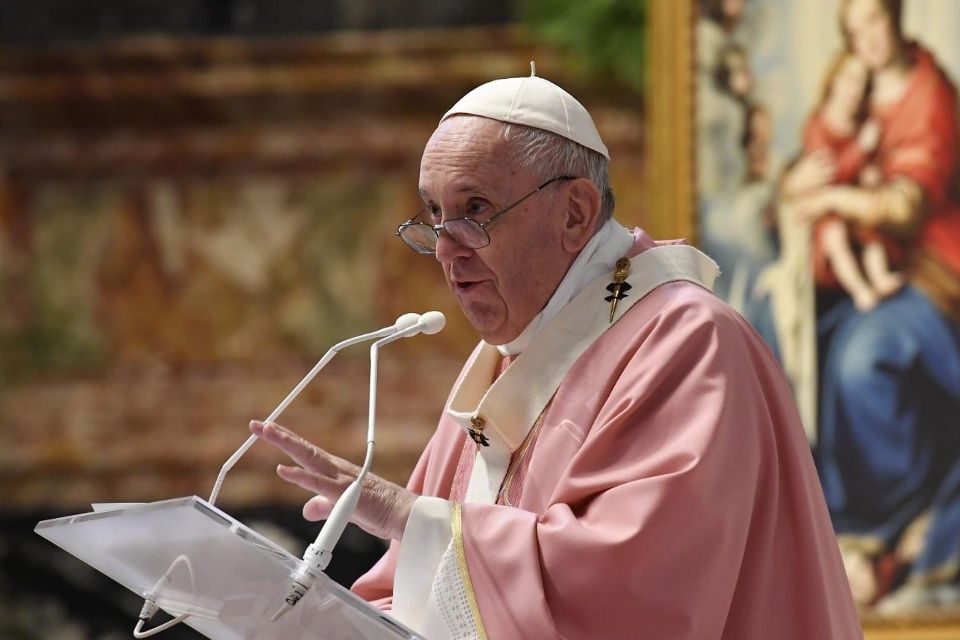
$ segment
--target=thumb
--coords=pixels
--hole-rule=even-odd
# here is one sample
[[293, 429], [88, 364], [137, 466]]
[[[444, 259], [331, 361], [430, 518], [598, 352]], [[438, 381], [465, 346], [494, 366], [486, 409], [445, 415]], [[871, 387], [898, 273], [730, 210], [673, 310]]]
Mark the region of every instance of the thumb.
[[302, 512], [304, 518], [309, 521], [313, 522], [322, 520], [328, 517], [333, 507], [333, 502], [327, 497], [321, 495], [317, 495], [305, 502]]

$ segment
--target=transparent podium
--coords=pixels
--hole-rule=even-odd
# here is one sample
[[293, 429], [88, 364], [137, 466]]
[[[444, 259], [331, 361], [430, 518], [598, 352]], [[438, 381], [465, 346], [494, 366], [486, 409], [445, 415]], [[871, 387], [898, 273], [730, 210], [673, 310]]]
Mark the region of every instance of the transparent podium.
[[299, 559], [199, 497], [192, 496], [47, 520], [37, 524], [35, 532], [140, 595], [153, 591], [160, 608], [173, 615], [189, 615], [183, 623], [214, 640], [331, 639], [409, 639], [421, 637], [322, 574], [300, 603], [274, 623], [269, 620], [285, 599], [290, 573]]

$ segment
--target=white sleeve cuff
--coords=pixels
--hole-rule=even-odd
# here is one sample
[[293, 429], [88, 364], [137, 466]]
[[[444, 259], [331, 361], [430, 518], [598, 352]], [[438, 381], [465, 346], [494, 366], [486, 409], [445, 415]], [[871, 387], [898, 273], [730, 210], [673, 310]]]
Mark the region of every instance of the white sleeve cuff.
[[443, 498], [420, 496], [415, 501], [402, 536], [394, 581], [394, 594], [392, 616], [413, 629], [420, 629], [437, 571], [444, 553], [450, 545], [452, 538], [451, 519], [453, 503]]

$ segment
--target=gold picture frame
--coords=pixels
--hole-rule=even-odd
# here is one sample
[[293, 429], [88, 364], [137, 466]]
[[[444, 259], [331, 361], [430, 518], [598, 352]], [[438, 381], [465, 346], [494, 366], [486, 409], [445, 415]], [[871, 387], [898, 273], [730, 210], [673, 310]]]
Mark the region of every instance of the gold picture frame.
[[649, 32], [646, 114], [646, 152], [648, 160], [648, 198], [644, 221], [647, 230], [654, 238], [686, 238], [691, 242], [696, 243], [694, 172], [694, 38], [695, 0], [653, 0], [648, 3]]

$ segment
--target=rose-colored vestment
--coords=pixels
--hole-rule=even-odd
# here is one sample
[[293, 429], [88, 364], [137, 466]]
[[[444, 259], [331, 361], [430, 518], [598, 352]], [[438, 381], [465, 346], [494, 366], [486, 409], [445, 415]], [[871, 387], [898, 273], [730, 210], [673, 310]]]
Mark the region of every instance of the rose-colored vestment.
[[[561, 383], [526, 448], [519, 447], [511, 464], [518, 469], [496, 504], [461, 504], [462, 550], [483, 628], [489, 638], [592, 638], [829, 640], [862, 637], [812, 459], [788, 383], [766, 345], [742, 317], [705, 289], [685, 281], [661, 285], [627, 311], [577, 359]], [[419, 494], [461, 501], [476, 446], [446, 413], [413, 472], [408, 487]], [[360, 596], [390, 608], [400, 543], [394, 542], [382, 560], [352, 587]], [[638, 253], [655, 245], [640, 232], [633, 250]], [[609, 305], [600, 300], [596, 313], [609, 314]]]

